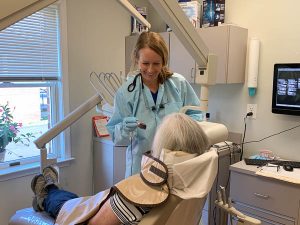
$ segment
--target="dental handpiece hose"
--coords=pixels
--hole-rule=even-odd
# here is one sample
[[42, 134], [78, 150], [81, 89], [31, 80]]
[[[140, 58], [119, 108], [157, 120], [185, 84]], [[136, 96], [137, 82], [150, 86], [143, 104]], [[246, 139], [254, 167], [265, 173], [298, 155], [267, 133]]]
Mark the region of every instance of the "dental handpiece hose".
[[[134, 133], [132, 130], [129, 134], [130, 145], [131, 159], [133, 161], [132, 146]], [[138, 121], [137, 122], [137, 127], [141, 129], [145, 129], [144, 130], [146, 129], [146, 124], [142, 122]], [[132, 174], [132, 164], [131, 166], [131, 176]]]

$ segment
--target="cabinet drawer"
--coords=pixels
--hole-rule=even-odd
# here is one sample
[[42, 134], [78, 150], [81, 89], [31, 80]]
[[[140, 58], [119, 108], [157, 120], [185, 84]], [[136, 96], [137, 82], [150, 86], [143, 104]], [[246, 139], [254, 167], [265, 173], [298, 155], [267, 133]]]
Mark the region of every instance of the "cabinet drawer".
[[284, 182], [279, 181], [272, 179], [235, 172], [232, 171], [231, 176], [231, 183], [230, 194], [233, 201], [238, 201], [259, 208], [264, 209], [285, 215], [291, 217], [296, 218], [298, 217], [300, 190], [299, 186]]
[[243, 213], [248, 216], [258, 219], [262, 222], [262, 225], [295, 225], [296, 223], [295, 218], [288, 217], [284, 215], [278, 214], [280, 213], [275, 213], [267, 210], [261, 209], [256, 208], [258, 207], [249, 206], [249, 205], [237, 202], [235, 202], [234, 207], [240, 211], [242, 213]]

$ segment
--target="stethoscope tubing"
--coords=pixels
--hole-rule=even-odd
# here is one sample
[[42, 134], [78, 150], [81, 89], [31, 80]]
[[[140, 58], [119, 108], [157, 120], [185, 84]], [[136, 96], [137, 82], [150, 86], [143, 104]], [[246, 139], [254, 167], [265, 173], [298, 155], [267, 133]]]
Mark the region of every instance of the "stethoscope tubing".
[[[139, 74], [137, 74], [134, 78], [132, 83], [128, 85], [127, 89], [129, 93], [130, 92], [133, 92], [136, 86], [137, 78], [142, 75], [141, 74], [140, 72]], [[144, 86], [143, 81], [141, 76], [142, 88], [143, 90], [144, 88]]]
[[[135, 89], [137, 80], [139, 76], [141, 76], [141, 73], [140, 73], [136, 75], [135, 76], [132, 83], [128, 85], [127, 89], [129, 93], [130, 92], [133, 92]], [[149, 103], [146, 97], [144, 92], [142, 90], [142, 94], [144, 99], [145, 106], [146, 108], [151, 110], [152, 111], [156, 111], [156, 107], [154, 106], [150, 107], [149, 104]], [[158, 108], [161, 109], [165, 109], [164, 104], [160, 104]], [[144, 85], [143, 82], [142, 77], [141, 77], [142, 89], [144, 89]]]

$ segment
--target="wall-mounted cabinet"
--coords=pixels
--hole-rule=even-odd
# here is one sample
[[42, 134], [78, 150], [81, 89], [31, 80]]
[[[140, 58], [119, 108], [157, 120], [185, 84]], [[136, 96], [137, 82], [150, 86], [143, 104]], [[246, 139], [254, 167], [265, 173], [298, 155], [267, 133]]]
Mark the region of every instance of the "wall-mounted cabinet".
[[[203, 28], [197, 29], [198, 33], [209, 48], [209, 52], [218, 56], [218, 64], [216, 80], [216, 84], [233, 83], [243, 83], [245, 78], [245, 67], [247, 48], [247, 39], [248, 33], [247, 29], [231, 25], [224, 25], [215, 27]], [[190, 83], [195, 83], [196, 64], [191, 55], [187, 51], [175, 35], [174, 33], [170, 33], [170, 67], [172, 71], [180, 73], [185, 76]]]
[[243, 83], [245, 79], [245, 71], [247, 48], [248, 31], [247, 29], [232, 25], [226, 25], [222, 26], [205, 28], [198, 29], [199, 34], [207, 45], [209, 49], [210, 53], [216, 54], [218, 57], [218, 64], [216, 82], [220, 84], [225, 83]]
[[172, 71], [178, 73], [182, 75], [186, 78], [188, 82], [193, 83], [195, 82], [195, 74], [196, 64], [193, 58], [188, 52], [173, 32], [169, 33], [170, 38], [169, 47], [170, 51], [169, 66], [171, 70]]
[[[216, 83], [220, 84], [231, 83], [243, 83], [245, 79], [245, 70], [247, 47], [247, 41], [248, 33], [247, 29], [232, 25], [224, 25], [221, 26], [197, 29], [199, 34], [207, 45], [210, 53], [216, 54], [218, 57], [218, 63]], [[190, 83], [194, 83], [195, 81], [196, 63], [192, 57], [178, 39], [174, 33], [163, 32], [162, 35], [168, 44], [170, 53], [169, 64], [170, 69], [185, 76]], [[125, 56], [126, 62], [126, 73], [129, 72], [131, 61], [130, 55], [138, 37], [136, 36], [129, 36], [125, 38], [126, 50]]]

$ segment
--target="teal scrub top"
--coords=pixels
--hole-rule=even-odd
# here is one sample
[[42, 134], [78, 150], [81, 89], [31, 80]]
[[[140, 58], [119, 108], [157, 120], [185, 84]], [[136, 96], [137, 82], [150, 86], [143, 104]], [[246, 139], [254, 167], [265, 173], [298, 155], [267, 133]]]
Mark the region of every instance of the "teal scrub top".
[[[156, 102], [155, 104], [150, 90], [145, 84], [143, 89], [142, 87], [141, 76], [138, 77], [135, 88], [131, 93], [127, 89], [132, 82], [134, 78], [129, 78], [118, 90], [115, 96], [114, 103], [114, 112], [107, 125], [107, 128], [116, 146], [117, 145], [128, 145], [126, 153], [126, 169], [125, 176], [127, 177], [140, 172], [140, 165], [143, 153], [151, 150], [152, 143], [157, 126], [159, 125], [164, 116], [178, 111], [184, 106], [199, 106], [200, 102], [192, 87], [182, 75], [175, 73], [163, 83], [159, 85]], [[145, 130], [138, 128], [131, 134], [125, 130], [124, 131], [122, 122], [125, 117], [136, 117], [138, 121], [142, 122], [146, 124], [146, 128]], [[199, 114], [196, 115], [197, 111], [193, 111], [188, 115], [199, 121]]]

